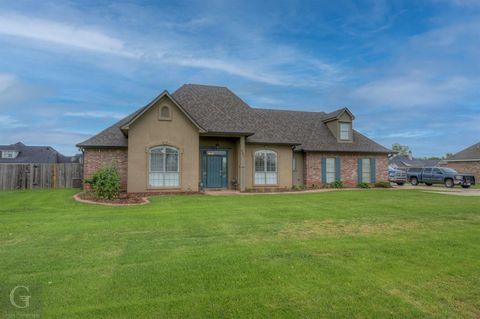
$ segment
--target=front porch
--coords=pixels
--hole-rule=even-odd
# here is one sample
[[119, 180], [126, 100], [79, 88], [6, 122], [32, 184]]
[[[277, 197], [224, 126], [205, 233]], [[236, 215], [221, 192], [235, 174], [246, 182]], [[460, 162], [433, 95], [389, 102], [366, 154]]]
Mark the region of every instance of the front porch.
[[245, 191], [245, 136], [200, 136], [199, 146], [200, 148], [200, 169], [199, 173], [200, 181], [200, 189], [209, 190], [232, 190]]

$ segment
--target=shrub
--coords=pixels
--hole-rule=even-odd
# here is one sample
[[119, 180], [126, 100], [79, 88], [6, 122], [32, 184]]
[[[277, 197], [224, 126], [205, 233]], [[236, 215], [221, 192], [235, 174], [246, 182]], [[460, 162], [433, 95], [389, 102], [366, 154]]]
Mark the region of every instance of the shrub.
[[110, 166], [106, 166], [96, 171], [91, 179], [85, 180], [85, 183], [90, 184], [96, 197], [100, 199], [106, 199], [111, 200], [117, 198], [119, 194], [120, 188], [120, 177], [115, 166], [111, 164]]
[[294, 185], [293, 187], [292, 185], [292, 190], [297, 191], [301, 191], [305, 189], [306, 188], [302, 185]]
[[357, 186], [359, 188], [367, 189], [370, 188], [369, 184], [364, 182], [360, 182], [362, 183], [358, 183]]
[[339, 180], [337, 180], [332, 183], [329, 185], [333, 188], [343, 188], [343, 182]]
[[383, 181], [379, 181], [374, 184], [376, 186], [374, 187], [381, 188], [390, 188], [392, 187], [390, 183], [391, 182]]

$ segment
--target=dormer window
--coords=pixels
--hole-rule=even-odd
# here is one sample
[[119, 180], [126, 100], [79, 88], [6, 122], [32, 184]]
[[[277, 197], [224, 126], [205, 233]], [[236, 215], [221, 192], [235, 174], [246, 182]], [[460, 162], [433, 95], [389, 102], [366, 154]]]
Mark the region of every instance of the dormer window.
[[340, 140], [350, 140], [351, 138], [351, 123], [340, 123]]
[[18, 151], [12, 151], [8, 150], [6, 151], [2, 151], [1, 153], [1, 157], [7, 159], [13, 159], [17, 157], [18, 155]]
[[159, 120], [170, 120], [172, 119], [171, 110], [169, 106], [165, 105], [164, 105], [159, 108]]

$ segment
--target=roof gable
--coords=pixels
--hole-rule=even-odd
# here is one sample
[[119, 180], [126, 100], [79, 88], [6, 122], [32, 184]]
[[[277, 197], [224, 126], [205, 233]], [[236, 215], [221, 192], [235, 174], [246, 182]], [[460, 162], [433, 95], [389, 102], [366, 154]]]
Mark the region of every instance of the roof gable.
[[349, 115], [349, 116], [353, 121], [355, 118], [355, 117], [351, 111], [347, 108], [345, 107], [340, 109], [324, 115], [323, 122], [325, 123], [336, 120], [341, 120], [342, 117], [345, 113]]
[[137, 120], [141, 117], [149, 110], [158, 102], [163, 98], [167, 98], [171, 100], [176, 107], [192, 122], [192, 124], [198, 128], [200, 132], [206, 132], [186, 111], [169, 93], [165, 90], [153, 100], [134, 115], [125, 123], [119, 127], [123, 130], [128, 130], [130, 125], [131, 125]]
[[468, 147], [465, 149], [455, 154], [451, 157], [447, 159], [447, 161], [452, 160], [480, 160], [480, 142], [478, 143]]

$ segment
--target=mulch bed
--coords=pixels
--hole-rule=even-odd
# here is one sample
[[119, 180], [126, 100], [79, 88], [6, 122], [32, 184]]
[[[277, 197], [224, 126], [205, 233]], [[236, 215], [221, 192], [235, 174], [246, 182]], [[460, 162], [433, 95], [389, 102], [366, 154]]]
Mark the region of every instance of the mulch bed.
[[119, 197], [115, 199], [111, 200], [105, 199], [97, 199], [92, 192], [82, 192], [74, 195], [74, 199], [80, 202], [94, 204], [106, 205], [111, 206], [118, 206], [139, 205], [143, 205], [149, 203], [148, 198], [139, 194], [134, 194], [120, 193]]

